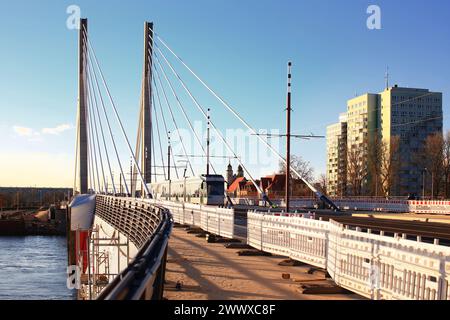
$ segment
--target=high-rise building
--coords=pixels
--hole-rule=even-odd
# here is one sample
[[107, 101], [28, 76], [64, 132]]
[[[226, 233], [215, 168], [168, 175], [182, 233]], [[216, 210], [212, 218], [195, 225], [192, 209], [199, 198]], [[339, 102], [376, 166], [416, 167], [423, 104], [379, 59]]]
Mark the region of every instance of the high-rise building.
[[327, 193], [331, 196], [342, 196], [346, 194], [346, 162], [347, 140], [347, 113], [342, 113], [338, 123], [331, 125], [327, 127], [327, 170], [326, 174], [327, 186]]
[[347, 180], [347, 188], [350, 193], [356, 195], [368, 194], [371, 185], [370, 164], [370, 149], [373, 145], [374, 139], [378, 125], [378, 95], [367, 93], [349, 100], [347, 104], [347, 165], [346, 163], [347, 172], [346, 176]]
[[[442, 134], [442, 93], [430, 91], [426, 89], [404, 88], [393, 86], [378, 94], [366, 94], [350, 99], [347, 103], [346, 122], [341, 114], [339, 124], [330, 125], [327, 129], [327, 190], [331, 196], [338, 196], [346, 191], [350, 195], [377, 195], [382, 183], [373, 168], [380, 165], [379, 160], [375, 155], [380, 149], [385, 155], [391, 153], [391, 147], [396, 143], [396, 152], [398, 156], [398, 166], [392, 174], [397, 179], [391, 179], [388, 195], [407, 195], [413, 193], [419, 194], [423, 186], [421, 177], [424, 169], [415, 156], [424, 146], [426, 138], [430, 135], [438, 133]], [[343, 144], [347, 146], [345, 152], [340, 150]], [[345, 174], [340, 173], [344, 167]], [[380, 148], [381, 143], [386, 147]], [[345, 127], [346, 135], [343, 134]]]
[[423, 165], [415, 155], [419, 152], [423, 147], [428, 136], [438, 133], [442, 135], [443, 125], [442, 100], [442, 93], [438, 92], [431, 92], [426, 89], [404, 88], [396, 86], [387, 89], [380, 94], [380, 137], [389, 148], [395, 136], [398, 141], [398, 145], [399, 165], [397, 171], [397, 178], [392, 190], [392, 194], [397, 195], [406, 195], [410, 193], [421, 194], [423, 181], [422, 176], [424, 168]]

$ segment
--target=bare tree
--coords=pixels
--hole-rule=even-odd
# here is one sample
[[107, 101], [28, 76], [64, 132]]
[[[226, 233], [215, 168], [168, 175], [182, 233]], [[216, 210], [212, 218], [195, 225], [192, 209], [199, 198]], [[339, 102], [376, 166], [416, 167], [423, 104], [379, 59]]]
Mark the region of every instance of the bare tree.
[[400, 165], [400, 156], [399, 152], [400, 140], [399, 136], [393, 136], [389, 143], [385, 141], [380, 141], [380, 148], [381, 152], [380, 157], [378, 160], [380, 164], [379, 165], [379, 174], [380, 186], [382, 189], [384, 196], [387, 197], [391, 195], [393, 188], [397, 182], [398, 173]]
[[[312, 181], [314, 176], [314, 170], [308, 161], [304, 160], [301, 156], [292, 155], [291, 158], [291, 167], [295, 168], [295, 169], [302, 177], [303, 178], [308, 181]], [[279, 173], [281, 174], [285, 174], [286, 172], [286, 165], [280, 161], [279, 166]], [[291, 169], [291, 177], [293, 178], [297, 178], [297, 176]]]
[[431, 173], [432, 179], [432, 197], [440, 194], [441, 189], [441, 185], [444, 167], [443, 166], [444, 157], [443, 153], [444, 147], [444, 140], [442, 134], [437, 133], [428, 136], [426, 140], [424, 149], [425, 153], [425, 163], [429, 172]]
[[352, 195], [356, 196], [360, 196], [362, 193], [362, 185], [364, 180], [367, 175], [365, 165], [363, 160], [364, 150], [364, 145], [352, 145], [347, 151], [347, 184], [350, 190], [349, 191]]
[[380, 178], [381, 174], [381, 165], [383, 154], [383, 141], [379, 135], [375, 135], [373, 140], [369, 149], [368, 168], [371, 177], [370, 182], [370, 193], [372, 196], [376, 196], [380, 195], [382, 190]]
[[414, 154], [414, 160], [416, 164], [421, 170], [423, 176], [424, 184], [423, 188], [426, 194], [430, 194], [434, 197], [436, 195], [440, 195], [441, 192], [442, 182], [446, 180], [444, 179], [445, 169], [445, 163], [446, 159], [445, 154], [445, 147], [443, 135], [440, 133], [435, 133], [429, 135], [425, 140], [422, 147]]
[[318, 188], [323, 194], [327, 194], [327, 179], [325, 174], [320, 174], [315, 184]]
[[449, 186], [450, 182], [450, 132], [449, 130], [446, 134], [443, 144], [443, 168], [444, 190], [444, 195], [447, 200], [449, 197], [450, 190]]

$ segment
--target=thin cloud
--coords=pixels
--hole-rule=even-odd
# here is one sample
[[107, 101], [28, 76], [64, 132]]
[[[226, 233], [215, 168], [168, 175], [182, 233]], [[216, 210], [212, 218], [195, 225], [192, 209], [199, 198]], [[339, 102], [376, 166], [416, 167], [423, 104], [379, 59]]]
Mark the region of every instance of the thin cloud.
[[62, 124], [52, 128], [43, 128], [42, 131], [43, 134], [58, 135], [64, 132], [65, 131], [73, 129], [73, 126], [70, 124]]
[[14, 132], [20, 136], [30, 137], [34, 135], [35, 133], [32, 128], [25, 127], [19, 126], [13, 126], [13, 128]]

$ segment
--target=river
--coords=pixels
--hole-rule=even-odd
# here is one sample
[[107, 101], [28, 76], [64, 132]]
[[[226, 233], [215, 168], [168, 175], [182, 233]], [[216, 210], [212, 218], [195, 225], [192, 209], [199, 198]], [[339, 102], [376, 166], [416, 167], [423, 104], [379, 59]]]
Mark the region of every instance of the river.
[[66, 241], [66, 237], [38, 236], [26, 236], [22, 237], [0, 237], [0, 300], [71, 300], [75, 299], [75, 292], [67, 289], [66, 282], [67, 254]]

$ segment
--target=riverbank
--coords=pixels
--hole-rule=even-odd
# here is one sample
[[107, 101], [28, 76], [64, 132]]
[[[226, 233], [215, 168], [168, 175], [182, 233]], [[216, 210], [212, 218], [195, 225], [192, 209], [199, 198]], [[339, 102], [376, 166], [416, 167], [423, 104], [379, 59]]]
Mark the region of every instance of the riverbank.
[[63, 210], [52, 208], [53, 209], [27, 210], [13, 210], [0, 212], [0, 236], [40, 236], [38, 235], [47, 236], [66, 236], [66, 215], [65, 210]]

